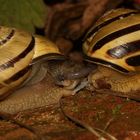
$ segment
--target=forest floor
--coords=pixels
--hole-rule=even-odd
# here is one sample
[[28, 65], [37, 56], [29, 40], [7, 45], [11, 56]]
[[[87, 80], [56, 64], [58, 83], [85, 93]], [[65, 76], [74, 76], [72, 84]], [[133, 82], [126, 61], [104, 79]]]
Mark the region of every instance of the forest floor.
[[[92, 93], [86, 90], [80, 92], [74, 96], [70, 96], [62, 99], [61, 102], [61, 109], [58, 105], [54, 105], [50, 107], [43, 107], [38, 109], [21, 112], [15, 115], [14, 118], [25, 124], [33, 129], [33, 132], [12, 122], [6, 121], [0, 121], [0, 140], [16, 140], [23, 139], [25, 140], [40, 139], [36, 136], [38, 135], [46, 140], [75, 140], [73, 139], [80, 140], [85, 140], [85, 139], [89, 140], [100, 139], [96, 136], [87, 129], [72, 121], [65, 116], [70, 116], [86, 126], [91, 127], [101, 136], [105, 139], [110, 140], [106, 133], [106, 132], [111, 135], [118, 140], [140, 140], [140, 107], [139, 102], [127, 99], [105, 94], [100, 94]], [[64, 110], [65, 115], [63, 113]]]

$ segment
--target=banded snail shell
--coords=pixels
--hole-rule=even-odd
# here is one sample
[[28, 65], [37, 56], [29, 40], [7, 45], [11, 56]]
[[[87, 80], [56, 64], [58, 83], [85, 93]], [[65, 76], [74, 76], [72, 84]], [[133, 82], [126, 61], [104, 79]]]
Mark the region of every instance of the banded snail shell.
[[13, 28], [8, 27], [0, 26], [0, 97], [4, 98], [6, 96], [10, 93], [16, 88], [20, 85], [29, 77], [32, 70], [32, 65], [43, 59], [47, 60], [52, 59], [59, 59], [63, 58], [63, 56], [59, 51], [56, 45], [50, 41], [40, 36], [32, 35], [31, 34], [21, 30]]
[[106, 93], [110, 93], [115, 95], [120, 96], [131, 98], [136, 100], [140, 100], [140, 93], [139, 95], [140, 89], [140, 12], [136, 10], [120, 8], [121, 9], [116, 9], [106, 13], [105, 15], [101, 17], [89, 31], [86, 36], [83, 45], [83, 49], [85, 56], [85, 60], [93, 63], [98, 65], [97, 69], [89, 75], [88, 79], [92, 90], [96, 90], [97, 92]]
[[140, 12], [136, 10], [135, 10], [120, 8], [121, 9], [116, 9], [106, 13], [103, 17], [100, 18], [97, 22], [86, 35], [86, 39], [83, 45], [83, 50], [88, 60], [94, 63], [100, 64], [114, 69], [120, 72], [124, 73], [135, 72], [140, 70]]

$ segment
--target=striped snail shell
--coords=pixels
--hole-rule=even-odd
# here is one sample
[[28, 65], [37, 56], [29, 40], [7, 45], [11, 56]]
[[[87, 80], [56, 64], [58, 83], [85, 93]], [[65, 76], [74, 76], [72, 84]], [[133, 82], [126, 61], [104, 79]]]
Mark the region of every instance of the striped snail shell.
[[86, 35], [85, 40], [83, 44], [83, 51], [85, 55], [85, 60], [93, 63], [98, 65], [98, 70], [89, 76], [89, 80], [92, 84], [95, 90], [104, 90], [103, 92], [107, 91], [112, 91], [118, 95], [140, 100], [140, 93], [139, 95], [140, 87], [140, 50], [140, 12], [136, 10], [120, 8], [121, 9], [116, 9], [108, 12], [99, 19]]
[[135, 72], [140, 70], [140, 12], [136, 10], [126, 9], [121, 8], [119, 9], [113, 10], [109, 12], [107, 12], [104, 16], [100, 18], [87, 34], [83, 46], [83, 50], [86, 55], [88, 59], [95, 63], [103, 65], [114, 69], [120, 72], [124, 73]]
[[29, 78], [32, 71], [32, 66], [37, 63], [44, 59], [45, 60], [60, 59], [64, 57], [60, 54], [60, 53], [56, 45], [50, 41], [40, 36], [32, 35], [31, 34], [24, 31], [9, 27], [0, 26], [0, 99], [5, 97], [10, 94], [13, 90], [20, 86], [25, 80]]

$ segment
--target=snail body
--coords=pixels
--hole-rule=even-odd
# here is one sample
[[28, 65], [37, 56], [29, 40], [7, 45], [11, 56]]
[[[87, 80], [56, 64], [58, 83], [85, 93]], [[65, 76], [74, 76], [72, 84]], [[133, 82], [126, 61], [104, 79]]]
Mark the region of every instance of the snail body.
[[0, 102], [0, 112], [4, 112], [8, 113], [13, 114], [23, 111], [37, 108], [47, 106], [53, 105], [59, 103], [59, 100], [64, 96], [72, 95], [73, 93], [73, 91], [72, 90], [68, 90], [66, 89], [55, 85], [53, 79], [48, 72], [47, 74], [46, 72], [46, 77], [41, 81], [33, 85], [27, 86], [25, 86], [17, 90], [12, 94]]
[[[40, 64], [37, 63], [38, 67], [40, 68], [36, 73], [34, 77], [29, 79], [30, 80], [25, 83], [25, 85], [15, 91], [9, 96], [0, 102], [0, 112], [4, 112], [8, 113], [13, 114], [17, 113], [21, 111], [47, 106], [59, 103], [59, 101], [62, 97], [67, 96], [74, 95], [77, 91], [84, 87], [83, 86], [78, 88], [78, 84], [80, 84], [82, 80], [89, 73], [89, 69], [85, 68], [85, 72], [84, 69], [84, 65], [74, 63], [68, 60], [62, 61], [55, 61], [51, 60], [44, 63]], [[79, 71], [82, 70], [81, 72]], [[80, 72], [81, 74], [78, 73]]]
[[85, 56], [85, 60], [98, 65], [96, 72], [94, 72], [89, 76], [89, 80], [91, 84], [96, 90], [101, 91], [113, 91], [113, 93], [123, 96], [135, 98], [140, 98], [140, 94], [137, 92], [140, 91], [140, 54], [140, 11], [135, 10], [120, 8], [106, 13], [103, 17], [100, 18], [87, 34], [83, 45], [83, 49]]

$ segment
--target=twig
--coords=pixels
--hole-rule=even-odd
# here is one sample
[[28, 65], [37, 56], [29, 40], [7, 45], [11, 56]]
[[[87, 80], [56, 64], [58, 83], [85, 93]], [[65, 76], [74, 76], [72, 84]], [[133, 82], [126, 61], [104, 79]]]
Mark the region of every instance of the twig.
[[104, 131], [108, 129], [108, 128], [114, 120], [114, 117], [112, 117], [106, 124], [104, 128]]
[[106, 135], [112, 140], [118, 140], [116, 138], [107, 132], [98, 128], [95, 128], [95, 130], [97, 130], [102, 133]]

